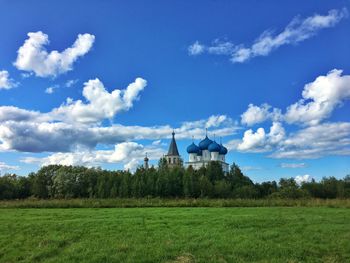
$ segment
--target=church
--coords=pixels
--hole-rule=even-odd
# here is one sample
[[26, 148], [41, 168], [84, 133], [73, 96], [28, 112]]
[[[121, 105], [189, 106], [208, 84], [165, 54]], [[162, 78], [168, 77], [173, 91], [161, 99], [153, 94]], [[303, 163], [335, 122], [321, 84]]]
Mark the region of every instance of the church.
[[[220, 163], [224, 172], [227, 173], [229, 172], [229, 165], [230, 164], [226, 163], [225, 157], [228, 152], [227, 148], [222, 145], [222, 143], [218, 144], [214, 139], [214, 141], [208, 138], [207, 133], [205, 138], [199, 142], [198, 146], [193, 142], [187, 148], [187, 152], [189, 156], [188, 162], [184, 162], [186, 167], [192, 166], [196, 170], [206, 166], [212, 161], [216, 161]], [[164, 156], [166, 160], [169, 167], [182, 166], [183, 162], [179, 154], [175, 138], [175, 133], [173, 130], [171, 141], [169, 147], [168, 154]]]

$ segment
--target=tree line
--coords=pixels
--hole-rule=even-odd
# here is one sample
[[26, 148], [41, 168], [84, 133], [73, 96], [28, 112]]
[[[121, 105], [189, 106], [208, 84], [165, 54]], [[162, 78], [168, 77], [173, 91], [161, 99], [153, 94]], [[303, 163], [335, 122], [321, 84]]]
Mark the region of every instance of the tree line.
[[350, 198], [350, 174], [341, 180], [331, 177], [323, 178], [320, 182], [312, 181], [299, 184], [292, 178], [282, 178], [279, 182], [271, 181], [260, 183], [254, 183], [249, 177], [245, 176], [236, 164], [231, 165], [229, 173], [225, 175], [219, 162], [212, 162], [206, 167], [196, 170], [191, 167], [168, 168], [165, 158], [161, 159], [157, 169], [153, 167], [146, 169], [139, 167], [134, 174], [127, 171], [110, 171], [99, 168], [90, 168], [79, 166], [73, 166], [51, 165], [43, 167], [35, 173], [31, 173], [27, 176], [18, 176], [14, 174], [6, 174], [0, 177], [0, 199], [24, 199], [30, 197], [46, 199], [53, 198], [142, 198], [148, 197], [175, 198], [249, 198], [253, 199], [264, 198], [335, 198]]

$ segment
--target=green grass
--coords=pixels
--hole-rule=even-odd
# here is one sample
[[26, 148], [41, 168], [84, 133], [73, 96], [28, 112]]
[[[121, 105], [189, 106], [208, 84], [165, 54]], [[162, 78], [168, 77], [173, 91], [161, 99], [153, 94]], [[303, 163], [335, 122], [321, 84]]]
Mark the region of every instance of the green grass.
[[261, 207], [259, 208], [111, 208], [25, 209], [0, 209], [0, 262], [206, 262], [350, 262], [350, 209], [321, 207]]
[[52, 199], [44, 200], [32, 199], [0, 201], [0, 208], [102, 208], [145, 207], [273, 207], [277, 206], [296, 207], [325, 207], [350, 208], [350, 199], [278, 199], [190, 199], [192, 198], [184, 199], [142, 198], [138, 199], [134, 198], [115, 198], [113, 199]]

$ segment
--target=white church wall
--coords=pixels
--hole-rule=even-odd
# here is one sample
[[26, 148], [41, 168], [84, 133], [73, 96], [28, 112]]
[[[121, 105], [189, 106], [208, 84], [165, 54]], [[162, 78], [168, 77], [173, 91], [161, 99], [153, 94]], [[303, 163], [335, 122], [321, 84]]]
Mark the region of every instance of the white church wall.
[[211, 152], [211, 161], [219, 161], [220, 160], [219, 157], [219, 153], [217, 152]]
[[202, 160], [205, 161], [209, 161], [211, 159], [210, 154], [211, 153], [207, 150], [203, 150], [202, 153]]
[[198, 154], [193, 153], [189, 154], [189, 160], [190, 162], [194, 162], [197, 161], [197, 155]]

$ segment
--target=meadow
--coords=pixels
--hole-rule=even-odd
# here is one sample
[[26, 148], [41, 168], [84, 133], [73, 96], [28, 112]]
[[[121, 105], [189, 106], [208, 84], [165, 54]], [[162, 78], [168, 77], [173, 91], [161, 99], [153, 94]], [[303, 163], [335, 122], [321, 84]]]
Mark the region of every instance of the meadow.
[[37, 208], [0, 208], [0, 262], [350, 262], [350, 210], [346, 208], [331, 208], [324, 204], [316, 207], [291, 206], [287, 207], [153, 207], [119, 208], [53, 208], [49, 209]]
[[0, 208], [124, 208], [147, 207], [319, 207], [342, 208], [350, 208], [350, 199], [319, 199], [315, 198], [297, 199], [284, 199], [276, 198], [254, 199], [241, 199], [237, 198], [225, 199], [199, 198], [116, 198], [108, 198], [104, 199], [92, 198], [58, 199], [46, 199], [26, 198], [28, 199], [12, 200], [0, 200]]

